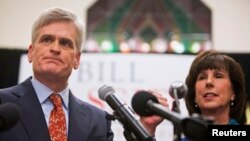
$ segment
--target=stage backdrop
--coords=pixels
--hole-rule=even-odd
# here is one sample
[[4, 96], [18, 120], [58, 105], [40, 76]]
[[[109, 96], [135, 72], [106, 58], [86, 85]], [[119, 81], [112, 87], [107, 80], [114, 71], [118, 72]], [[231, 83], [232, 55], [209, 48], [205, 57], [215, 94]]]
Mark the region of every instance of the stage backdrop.
[[[72, 75], [69, 81], [69, 85], [74, 95], [83, 100], [87, 101], [112, 114], [112, 110], [107, 103], [99, 99], [98, 90], [102, 85], [111, 85], [116, 91], [115, 95], [122, 101], [128, 104], [127, 105], [131, 106], [131, 99], [137, 90], [144, 89], [153, 89], [162, 92], [169, 102], [171, 108], [173, 99], [170, 96], [168, 92], [169, 86], [175, 81], [180, 81], [184, 82], [193, 58], [194, 60], [194, 55], [183, 55], [161, 54], [119, 54], [121, 53], [113, 54], [94, 54], [82, 53], [81, 64], [78, 70], [74, 70]], [[164, 119], [164, 122], [158, 127], [156, 135], [157, 141], [173, 141], [173, 129], [172, 122]], [[19, 83], [24, 80], [32, 74], [31, 64], [28, 63], [27, 56], [26, 54], [21, 57], [21, 60], [19, 78]], [[123, 127], [118, 121], [114, 121], [112, 127], [115, 133], [115, 137], [114, 140], [119, 141], [125, 141], [123, 134]], [[187, 115], [184, 100], [181, 99], [181, 113], [184, 117]]]

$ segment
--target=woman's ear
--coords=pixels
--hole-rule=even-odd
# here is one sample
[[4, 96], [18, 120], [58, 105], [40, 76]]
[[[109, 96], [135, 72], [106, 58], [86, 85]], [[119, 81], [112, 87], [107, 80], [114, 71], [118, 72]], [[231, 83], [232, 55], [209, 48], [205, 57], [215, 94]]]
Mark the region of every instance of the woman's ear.
[[235, 93], [233, 93], [231, 97], [231, 101], [234, 101], [235, 99]]

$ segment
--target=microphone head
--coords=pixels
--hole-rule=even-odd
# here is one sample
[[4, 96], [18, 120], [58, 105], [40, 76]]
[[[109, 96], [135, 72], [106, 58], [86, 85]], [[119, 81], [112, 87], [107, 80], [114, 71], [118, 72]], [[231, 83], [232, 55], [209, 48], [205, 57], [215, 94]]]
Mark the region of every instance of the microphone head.
[[147, 102], [150, 100], [155, 101], [153, 102], [158, 103], [158, 101], [156, 97], [152, 94], [146, 91], [142, 90], [137, 92], [136, 92], [132, 98], [131, 104], [133, 109], [138, 115], [143, 116], [150, 116], [155, 114], [147, 107]]
[[188, 89], [185, 83], [184, 83], [180, 81], [176, 81], [172, 83], [169, 89], [169, 93], [172, 98], [175, 98], [175, 91], [177, 95], [177, 99], [181, 99], [181, 98], [185, 97], [188, 91]]
[[106, 101], [107, 96], [112, 95], [116, 92], [115, 91], [113, 87], [106, 85], [104, 85], [98, 89], [99, 98], [105, 101]]
[[5, 131], [11, 128], [19, 121], [20, 115], [20, 109], [17, 107], [18, 106], [12, 103], [5, 103], [1, 105], [0, 106], [0, 132]]

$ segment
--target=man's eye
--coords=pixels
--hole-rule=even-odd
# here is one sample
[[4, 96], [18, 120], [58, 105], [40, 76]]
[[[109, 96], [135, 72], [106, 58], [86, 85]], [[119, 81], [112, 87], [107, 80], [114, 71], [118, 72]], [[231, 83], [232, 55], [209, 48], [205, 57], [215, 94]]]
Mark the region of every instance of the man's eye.
[[62, 40], [61, 42], [60, 40], [60, 44], [63, 46], [72, 48], [71, 47], [73, 46], [72, 43], [66, 40]]
[[43, 38], [42, 41], [42, 42], [46, 42], [47, 43], [52, 41], [50, 38], [46, 37], [47, 38]]

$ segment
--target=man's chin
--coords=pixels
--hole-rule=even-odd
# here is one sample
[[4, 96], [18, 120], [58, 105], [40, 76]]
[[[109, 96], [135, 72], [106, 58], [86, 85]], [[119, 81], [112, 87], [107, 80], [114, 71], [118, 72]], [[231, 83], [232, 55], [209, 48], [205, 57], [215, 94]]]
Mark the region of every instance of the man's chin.
[[46, 76], [51, 76], [51, 77], [60, 75], [61, 74], [59, 70], [58, 72], [56, 69], [46, 69], [45, 71], [44, 69], [42, 73], [48, 75]]

